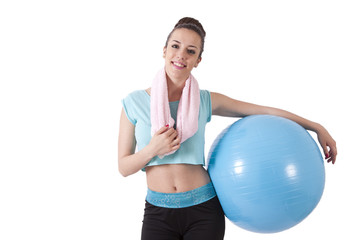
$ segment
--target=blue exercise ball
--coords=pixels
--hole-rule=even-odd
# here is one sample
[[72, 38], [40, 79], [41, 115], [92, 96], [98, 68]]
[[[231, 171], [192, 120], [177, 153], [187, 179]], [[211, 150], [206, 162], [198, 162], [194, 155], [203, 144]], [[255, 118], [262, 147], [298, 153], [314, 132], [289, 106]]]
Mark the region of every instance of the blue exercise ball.
[[323, 193], [325, 182], [325, 171], [322, 156], [316, 143], [307, 131], [295, 122], [284, 118], [268, 115], [252, 115], [237, 121], [224, 130], [213, 143], [208, 156], [208, 171], [225, 214], [228, 219], [241, 228], [254, 232], [265, 233], [271, 233], [283, 231], [296, 225], [309, 215], [317, 205]]

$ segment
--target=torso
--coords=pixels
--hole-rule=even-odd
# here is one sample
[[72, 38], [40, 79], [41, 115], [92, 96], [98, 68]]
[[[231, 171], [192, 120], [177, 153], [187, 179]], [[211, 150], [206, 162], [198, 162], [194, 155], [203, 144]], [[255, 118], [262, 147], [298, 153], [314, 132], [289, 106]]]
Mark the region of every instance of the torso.
[[[184, 192], [192, 190], [205, 185], [209, 183], [210, 181], [209, 175], [202, 165], [178, 164], [164, 164], [166, 165], [150, 166], [146, 168], [147, 184], [149, 189], [157, 192], [170, 193]], [[145, 90], [150, 95], [151, 93], [151, 87]], [[179, 99], [171, 99], [175, 101]]]
[[147, 182], [148, 188], [154, 191], [166, 193], [173, 193], [189, 191], [202, 186], [210, 182], [209, 176], [207, 172], [202, 165], [178, 164], [166, 164], [168, 165], [151, 166], [146, 168]]

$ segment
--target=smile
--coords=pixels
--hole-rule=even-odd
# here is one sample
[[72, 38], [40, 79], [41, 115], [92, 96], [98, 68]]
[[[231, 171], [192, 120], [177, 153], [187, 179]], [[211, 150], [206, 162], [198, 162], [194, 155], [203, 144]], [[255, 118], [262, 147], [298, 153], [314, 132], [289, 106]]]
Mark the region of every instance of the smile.
[[172, 62], [172, 63], [176, 68], [181, 69], [186, 67], [187, 66], [179, 62]]

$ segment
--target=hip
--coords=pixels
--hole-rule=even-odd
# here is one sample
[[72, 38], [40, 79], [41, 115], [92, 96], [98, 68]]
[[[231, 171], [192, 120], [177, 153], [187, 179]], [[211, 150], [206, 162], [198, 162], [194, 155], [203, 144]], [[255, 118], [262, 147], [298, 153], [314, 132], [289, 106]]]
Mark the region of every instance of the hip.
[[183, 208], [190, 207], [201, 204], [210, 200], [216, 197], [216, 193], [212, 183], [210, 183], [195, 189], [189, 191], [176, 193], [165, 193], [153, 191], [148, 189], [146, 200], [149, 203], [155, 206], [165, 208]]

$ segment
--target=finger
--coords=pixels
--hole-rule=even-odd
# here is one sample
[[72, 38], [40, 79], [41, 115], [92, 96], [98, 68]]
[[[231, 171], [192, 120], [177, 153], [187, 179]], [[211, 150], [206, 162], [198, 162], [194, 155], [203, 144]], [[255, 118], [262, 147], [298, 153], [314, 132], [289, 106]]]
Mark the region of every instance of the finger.
[[176, 145], [172, 147], [172, 151], [177, 150], [179, 149], [181, 145], [179, 144]]
[[330, 163], [335, 164], [336, 158], [336, 156], [329, 155], [331, 156], [327, 159], [326, 158], [327, 163]]
[[174, 146], [179, 145], [181, 141], [179, 137], [177, 136], [172, 142], [172, 146]]
[[333, 152], [331, 149], [330, 153], [332, 162], [332, 164], [335, 164], [337, 155], [337, 151], [336, 148]]
[[172, 130], [174, 130], [169, 137], [171, 137], [171, 139], [175, 140], [178, 136], [178, 132], [174, 129]]
[[168, 128], [164, 133], [166, 137], [172, 140], [177, 136], [177, 131], [173, 128]]
[[322, 144], [321, 146], [322, 146], [325, 157], [325, 159], [328, 159], [330, 157], [329, 152], [329, 151], [326, 144]]
[[323, 147], [324, 156], [325, 154], [325, 159], [329, 159], [330, 157], [329, 151], [326, 146], [324, 149]]
[[169, 128], [167, 124], [166, 126], [162, 127], [156, 132], [155, 131], [155, 135], [160, 135], [167, 131]]
[[337, 152], [336, 144], [334, 143], [330, 146], [330, 150], [329, 153], [332, 163], [334, 164], [336, 160]]
[[332, 143], [331, 141], [330, 148], [330, 154], [332, 159], [332, 163], [335, 164], [337, 154], [337, 150], [336, 143], [334, 140]]

